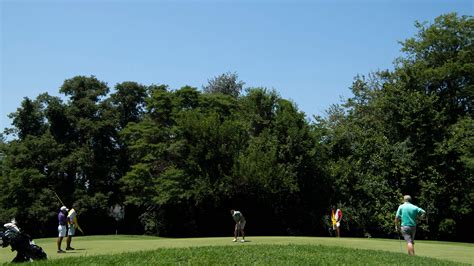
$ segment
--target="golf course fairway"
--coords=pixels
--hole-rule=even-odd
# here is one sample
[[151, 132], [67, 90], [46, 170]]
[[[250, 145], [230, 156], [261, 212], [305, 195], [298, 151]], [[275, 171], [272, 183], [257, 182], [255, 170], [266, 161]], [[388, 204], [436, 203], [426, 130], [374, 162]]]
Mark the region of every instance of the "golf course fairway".
[[[192, 247], [262, 245], [316, 245], [357, 249], [385, 251], [406, 254], [406, 242], [395, 239], [335, 238], [311, 237], [248, 237], [246, 243], [235, 243], [231, 241], [233, 237], [197, 238], [165, 238], [146, 236], [112, 235], [106, 235], [102, 236], [79, 236], [73, 238], [72, 246], [77, 249], [61, 254], [56, 254], [56, 238], [38, 239], [34, 241], [45, 250], [50, 260], [80, 256], [108, 255], [129, 252], [134, 252], [152, 250], [167, 248], [187, 248]], [[426, 241], [420, 240], [416, 242], [416, 255], [420, 257], [426, 257], [451, 261], [469, 264], [474, 264], [474, 244], [450, 242]], [[16, 252], [11, 252], [10, 247], [0, 249], [0, 263], [10, 262], [16, 254]], [[65, 246], [65, 239], [63, 242], [63, 250]]]

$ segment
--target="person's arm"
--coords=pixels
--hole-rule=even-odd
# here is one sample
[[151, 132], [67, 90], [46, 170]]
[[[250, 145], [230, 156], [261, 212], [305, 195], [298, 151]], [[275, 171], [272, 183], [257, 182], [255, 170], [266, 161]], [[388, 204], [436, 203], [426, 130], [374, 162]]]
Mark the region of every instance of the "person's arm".
[[418, 208], [418, 217], [421, 219], [425, 219], [426, 215], [426, 211], [421, 208]]
[[401, 217], [401, 211], [400, 206], [397, 210], [394, 221], [395, 230], [398, 231], [399, 225], [399, 217]]

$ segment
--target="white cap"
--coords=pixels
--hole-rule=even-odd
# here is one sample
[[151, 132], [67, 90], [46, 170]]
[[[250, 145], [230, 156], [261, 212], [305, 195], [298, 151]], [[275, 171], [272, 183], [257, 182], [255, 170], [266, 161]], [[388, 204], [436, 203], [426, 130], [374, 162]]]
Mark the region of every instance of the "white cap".
[[68, 211], [67, 207], [65, 206], [63, 206], [59, 209], [62, 211]]
[[17, 224], [11, 223], [6, 223], [5, 225], [4, 223], [4, 227], [8, 229], [15, 230], [13, 231], [19, 232], [19, 228], [15, 225]]

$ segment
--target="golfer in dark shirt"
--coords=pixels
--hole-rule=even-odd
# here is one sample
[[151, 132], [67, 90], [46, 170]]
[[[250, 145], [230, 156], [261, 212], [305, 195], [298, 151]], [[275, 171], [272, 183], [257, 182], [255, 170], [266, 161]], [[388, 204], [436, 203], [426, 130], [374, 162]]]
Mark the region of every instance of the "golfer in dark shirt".
[[62, 206], [58, 214], [58, 223], [59, 223], [58, 227], [58, 231], [57, 248], [58, 248], [57, 252], [59, 253], [63, 253], [66, 252], [61, 249], [62, 239], [66, 236], [67, 228], [67, 215], [68, 209], [64, 206]]

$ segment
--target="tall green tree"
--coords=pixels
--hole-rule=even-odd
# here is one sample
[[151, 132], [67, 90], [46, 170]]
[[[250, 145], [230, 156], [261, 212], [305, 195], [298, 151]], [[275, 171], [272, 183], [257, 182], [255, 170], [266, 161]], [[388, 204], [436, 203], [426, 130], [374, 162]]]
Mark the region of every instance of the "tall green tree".
[[239, 96], [245, 84], [243, 81], [238, 80], [238, 75], [235, 73], [229, 72], [222, 74], [213, 78], [209, 80], [207, 85], [203, 87], [203, 91], [207, 93], [220, 93], [234, 97]]
[[[401, 194], [410, 194], [417, 199], [416, 203], [428, 210], [428, 219], [420, 228], [419, 233], [420, 237], [444, 237], [453, 236], [464, 237], [459, 233], [467, 227], [467, 221], [472, 221], [472, 194], [465, 191], [464, 187], [472, 190], [472, 179], [470, 174], [466, 173], [466, 165], [459, 164], [461, 153], [446, 148], [452, 137], [450, 132], [456, 124], [467, 116], [472, 118], [472, 61], [465, 56], [472, 53], [472, 44], [468, 39], [472, 37], [473, 21], [471, 17], [459, 17], [455, 14], [448, 14], [436, 18], [434, 24], [416, 23], [419, 31], [415, 38], [411, 38], [402, 43], [406, 56], [398, 59], [394, 72], [383, 71], [372, 74], [369, 78], [357, 77], [352, 87], [354, 97], [350, 98], [339, 112], [333, 112], [326, 123], [330, 129], [328, 138], [331, 172], [335, 179], [335, 189], [345, 200], [340, 203], [350, 210], [356, 206], [360, 210], [366, 211], [368, 215], [358, 216], [353, 221], [362, 233], [371, 234], [389, 233], [391, 216]], [[362, 208], [370, 203], [374, 206]]]
[[8, 116], [13, 120], [12, 124], [14, 125], [16, 133], [20, 139], [24, 139], [29, 135], [33, 135], [37, 136], [42, 134], [45, 131], [44, 118], [42, 114], [42, 107], [40, 101], [34, 101], [25, 96], [21, 104], [21, 107], [17, 109], [17, 111]]

